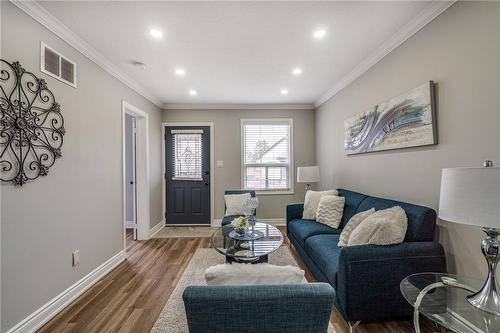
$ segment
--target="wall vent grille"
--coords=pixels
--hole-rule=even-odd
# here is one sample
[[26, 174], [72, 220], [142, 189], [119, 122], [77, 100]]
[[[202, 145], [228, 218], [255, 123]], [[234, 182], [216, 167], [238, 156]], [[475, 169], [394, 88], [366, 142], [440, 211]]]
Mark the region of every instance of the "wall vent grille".
[[41, 41], [40, 63], [41, 69], [40, 67], [40, 71], [67, 84], [75, 88], [76, 88], [76, 63], [72, 61]]

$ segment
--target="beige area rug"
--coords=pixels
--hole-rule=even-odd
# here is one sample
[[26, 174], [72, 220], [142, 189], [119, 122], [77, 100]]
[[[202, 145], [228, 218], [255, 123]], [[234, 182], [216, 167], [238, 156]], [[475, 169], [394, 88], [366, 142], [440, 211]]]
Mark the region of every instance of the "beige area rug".
[[182, 227], [165, 227], [156, 233], [153, 238], [204, 238], [209, 237], [219, 228], [215, 227], [194, 227], [184, 226]]
[[[204, 272], [208, 267], [225, 262], [225, 258], [210, 248], [200, 248], [195, 253], [178, 282], [176, 287], [173, 291], [153, 327], [150, 333], [184, 333], [188, 332], [187, 323], [182, 297], [185, 287], [192, 285], [206, 285], [204, 277]], [[269, 263], [277, 265], [289, 265], [298, 266], [295, 260], [287, 247], [283, 246], [269, 256]], [[330, 322], [328, 330], [328, 333], [336, 333]]]

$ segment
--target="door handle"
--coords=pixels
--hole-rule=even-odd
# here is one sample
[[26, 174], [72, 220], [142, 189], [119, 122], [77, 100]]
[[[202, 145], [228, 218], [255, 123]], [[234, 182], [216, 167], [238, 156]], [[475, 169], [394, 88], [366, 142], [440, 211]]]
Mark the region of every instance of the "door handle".
[[134, 182], [135, 181], [130, 181], [130, 185], [131, 183], [133, 186]]
[[209, 186], [209, 185], [208, 181], [206, 184], [205, 182], [205, 186]]

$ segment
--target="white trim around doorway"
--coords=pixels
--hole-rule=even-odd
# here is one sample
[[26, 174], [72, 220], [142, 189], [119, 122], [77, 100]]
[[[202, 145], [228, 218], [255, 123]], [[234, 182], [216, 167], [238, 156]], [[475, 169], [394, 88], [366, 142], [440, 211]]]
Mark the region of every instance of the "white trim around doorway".
[[165, 176], [166, 172], [165, 167], [165, 128], [171, 126], [187, 127], [196, 126], [206, 126], [210, 127], [210, 195], [210, 225], [215, 226], [214, 216], [215, 186], [215, 170], [214, 155], [215, 157], [214, 148], [214, 122], [163, 122], [162, 125], [162, 193], [162, 211], [164, 219], [166, 226], [166, 181]]
[[123, 100], [122, 103], [122, 194], [123, 234], [123, 248], [126, 252], [126, 220], [125, 173], [125, 114], [128, 114], [136, 118], [137, 130], [136, 157], [136, 182], [137, 204], [137, 240], [146, 240], [150, 238], [150, 218], [149, 185], [149, 115], [142, 110]]

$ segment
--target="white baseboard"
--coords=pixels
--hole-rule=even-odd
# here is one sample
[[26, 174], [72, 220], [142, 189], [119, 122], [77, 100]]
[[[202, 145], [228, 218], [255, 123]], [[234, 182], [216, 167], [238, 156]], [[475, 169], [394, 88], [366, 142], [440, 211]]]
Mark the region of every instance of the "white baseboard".
[[159, 223], [152, 228], [150, 230], [150, 238], [154, 237], [154, 235], [160, 231], [165, 225], [165, 220], [161, 220]]
[[[265, 223], [276, 226], [285, 226], [286, 224], [286, 219], [284, 218], [275, 218], [271, 219], [261, 218], [257, 218], [257, 221], [263, 223]], [[221, 225], [222, 219], [214, 219], [212, 226], [215, 227], [220, 227]]]
[[34, 332], [46, 323], [61, 311], [73, 301], [123, 261], [126, 259], [125, 252], [122, 250], [111, 258], [81, 279], [61, 293], [20, 322], [5, 333], [30, 333]]
[[135, 221], [126, 221], [125, 224], [126, 228], [129, 229], [133, 229], [135, 226]]

